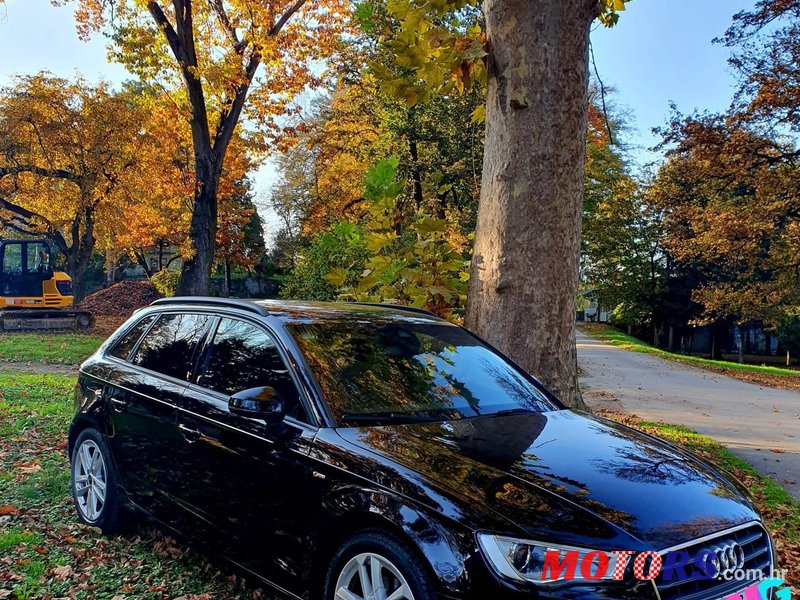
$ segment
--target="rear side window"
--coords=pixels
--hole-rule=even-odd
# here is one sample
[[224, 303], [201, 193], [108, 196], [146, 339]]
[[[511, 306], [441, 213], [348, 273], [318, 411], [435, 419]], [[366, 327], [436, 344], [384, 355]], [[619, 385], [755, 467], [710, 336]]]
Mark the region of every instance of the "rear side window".
[[110, 352], [110, 355], [119, 358], [126, 361], [131, 352], [142, 335], [147, 329], [151, 323], [155, 320], [155, 316], [151, 315], [141, 320], [128, 331], [115, 345]]
[[290, 373], [270, 335], [260, 327], [236, 319], [222, 318], [206, 355], [204, 370], [199, 382], [201, 386], [211, 389], [226, 395], [232, 395], [240, 391], [257, 387], [268, 386], [275, 388], [284, 401], [287, 414], [301, 420], [305, 418], [299, 399], [299, 394]]
[[143, 339], [132, 360], [133, 364], [182, 380], [188, 380], [192, 370], [194, 353], [209, 320], [209, 316], [194, 314], [169, 314], [160, 316], [157, 321]]

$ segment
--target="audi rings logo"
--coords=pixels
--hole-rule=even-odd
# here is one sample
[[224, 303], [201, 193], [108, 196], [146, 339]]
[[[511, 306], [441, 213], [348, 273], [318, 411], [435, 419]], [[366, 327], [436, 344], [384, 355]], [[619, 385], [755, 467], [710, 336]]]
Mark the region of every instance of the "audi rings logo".
[[706, 550], [703, 552], [706, 562], [710, 562], [713, 566], [717, 575], [723, 577], [728, 577], [733, 575], [738, 571], [744, 568], [745, 564], [745, 557], [743, 548], [738, 543], [734, 542], [724, 546]]

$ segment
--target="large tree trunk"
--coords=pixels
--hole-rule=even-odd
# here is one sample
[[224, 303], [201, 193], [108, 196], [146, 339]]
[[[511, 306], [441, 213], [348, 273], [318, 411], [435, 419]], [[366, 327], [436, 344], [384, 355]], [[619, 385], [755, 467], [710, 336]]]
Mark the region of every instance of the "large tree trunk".
[[73, 295], [75, 304], [79, 303], [86, 297], [86, 275], [91, 258], [94, 251], [96, 240], [93, 234], [94, 230], [94, 212], [92, 208], [87, 208], [76, 216], [71, 225], [71, 245], [67, 245], [67, 241], [61, 234], [57, 234], [54, 239], [56, 245], [65, 256], [67, 261], [67, 272], [72, 280]]
[[230, 259], [226, 256], [224, 260], [224, 267], [225, 289], [225, 297], [232, 297], [232, 279]]
[[574, 331], [576, 311], [587, 114], [589, 28], [598, 13], [597, 0], [485, 0], [484, 8], [490, 53], [483, 176], [465, 325], [501, 349], [542, 381], [566, 406], [585, 408], [577, 384], [577, 365]]
[[197, 189], [195, 194], [190, 231], [190, 238], [193, 244], [193, 255], [184, 259], [178, 291], [178, 295], [197, 296], [208, 294], [216, 244], [217, 216], [217, 192], [220, 174], [220, 169], [211, 161], [198, 160], [196, 173]]

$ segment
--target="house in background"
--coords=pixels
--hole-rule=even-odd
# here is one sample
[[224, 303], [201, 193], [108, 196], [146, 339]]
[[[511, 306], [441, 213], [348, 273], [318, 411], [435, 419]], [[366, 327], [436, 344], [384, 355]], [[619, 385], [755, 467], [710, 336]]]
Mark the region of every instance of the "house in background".
[[582, 294], [584, 309], [577, 312], [577, 321], [587, 322], [608, 323], [610, 310], [602, 304], [593, 290], [591, 290]]

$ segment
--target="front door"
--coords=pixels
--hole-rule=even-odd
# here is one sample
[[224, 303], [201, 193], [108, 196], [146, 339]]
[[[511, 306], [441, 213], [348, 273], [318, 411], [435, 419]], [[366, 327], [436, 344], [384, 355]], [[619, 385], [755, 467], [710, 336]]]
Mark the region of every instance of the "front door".
[[110, 386], [106, 392], [111, 414], [112, 428], [110, 440], [114, 457], [124, 486], [136, 504], [156, 514], [168, 514], [169, 502], [175, 493], [173, 471], [173, 457], [182, 440], [177, 431], [177, 404], [186, 389], [188, 378], [194, 367], [195, 353], [211, 318], [201, 314], [161, 314], [152, 325], [142, 323], [131, 329], [131, 337], [135, 336], [137, 327], [149, 327], [141, 340], [129, 349], [125, 337], [110, 351], [113, 357], [130, 363], [119, 368], [112, 366], [116, 361], [111, 359], [108, 379]]
[[[314, 501], [308, 492], [310, 473], [306, 460], [316, 429], [307, 424], [306, 412], [295, 381], [272, 336], [261, 325], [233, 318], [222, 318], [206, 347], [195, 382], [187, 390], [179, 409], [178, 424], [185, 441], [180, 460], [183, 470], [184, 500], [206, 526], [213, 529], [224, 546], [220, 549], [240, 564], [291, 591], [302, 578], [305, 558], [308, 512]], [[262, 386], [273, 386], [285, 403], [287, 416], [284, 423], [269, 426], [263, 421], [242, 417], [228, 412], [228, 399], [235, 392]]]

